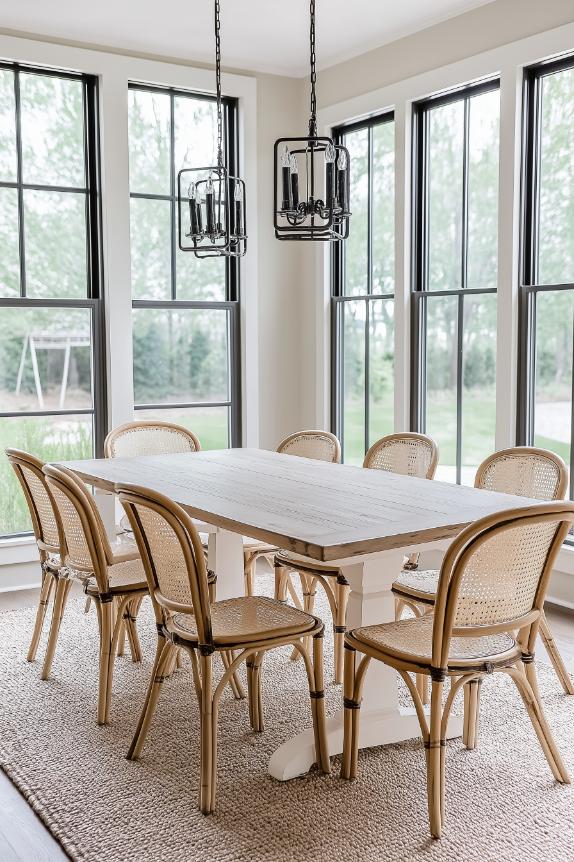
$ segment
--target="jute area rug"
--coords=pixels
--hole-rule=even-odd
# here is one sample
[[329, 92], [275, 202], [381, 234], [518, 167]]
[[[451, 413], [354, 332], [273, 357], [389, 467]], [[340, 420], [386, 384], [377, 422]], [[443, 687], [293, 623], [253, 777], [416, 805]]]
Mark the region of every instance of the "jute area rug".
[[[156, 637], [149, 607], [142, 613], [139, 628], [146, 659], [135, 666], [128, 657], [117, 660], [110, 727], [96, 726], [97, 644], [95, 613], [84, 616], [80, 598], [72, 600], [66, 612], [51, 681], [39, 681], [39, 663], [29, 665], [24, 658], [35, 611], [21, 610], [0, 614], [0, 764], [72, 859], [93, 862], [240, 862], [303, 862], [309, 860], [383, 862], [387, 860], [461, 860], [479, 862], [574, 860], [574, 787], [555, 784], [511, 681], [494, 675], [483, 687], [479, 749], [468, 753], [456, 739], [447, 748], [447, 821], [441, 841], [429, 838], [426, 808], [424, 754], [420, 740], [361, 752], [358, 779], [350, 784], [339, 779], [339, 758], [334, 758], [331, 776], [316, 773], [282, 784], [267, 775], [267, 760], [276, 747], [310, 722], [303, 666], [289, 662], [289, 649], [266, 656], [263, 681], [266, 731], [260, 735], [250, 732], [246, 702], [236, 702], [225, 692], [220, 715], [218, 813], [206, 818], [198, 812], [198, 717], [188, 664], [168, 680], [140, 763], [129, 763], [125, 757], [150, 673]], [[567, 764], [574, 776], [574, 699], [564, 696], [551, 669], [541, 666], [540, 679], [547, 714]], [[340, 689], [328, 686], [328, 708], [332, 713], [340, 699]], [[331, 670], [330, 639], [326, 638], [326, 669]]]

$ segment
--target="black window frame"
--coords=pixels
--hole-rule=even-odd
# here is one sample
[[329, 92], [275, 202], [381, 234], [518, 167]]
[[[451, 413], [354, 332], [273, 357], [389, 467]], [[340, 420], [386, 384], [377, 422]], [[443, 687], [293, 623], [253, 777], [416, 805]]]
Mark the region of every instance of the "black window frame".
[[[175, 160], [175, 136], [174, 107], [176, 98], [186, 98], [216, 102], [215, 96], [179, 88], [154, 85], [130, 81], [128, 85], [129, 90], [162, 94], [170, 97], [170, 195], [130, 192], [130, 199], [140, 199], [169, 201], [171, 205], [171, 297], [165, 300], [132, 299], [132, 308], [185, 310], [190, 309], [219, 309], [228, 311], [229, 355], [229, 398], [223, 401], [136, 403], [134, 394], [134, 411], [143, 410], [166, 411], [205, 408], [226, 407], [228, 411], [228, 445], [239, 448], [242, 444], [240, 308], [240, 264], [237, 258], [225, 257], [225, 300], [181, 300], [177, 298], [177, 275], [176, 264], [178, 240], [177, 179], [174, 168]], [[230, 175], [238, 175], [239, 148], [238, 133], [238, 99], [224, 96], [222, 100], [223, 110], [224, 154]]]
[[[536, 305], [538, 295], [549, 292], [574, 291], [574, 283], [544, 284], [540, 282], [538, 254], [540, 196], [542, 79], [555, 73], [574, 69], [574, 53], [563, 57], [537, 63], [525, 68], [523, 75], [520, 240], [518, 302], [519, 316], [517, 427], [516, 436], [518, 445], [534, 445], [536, 368]], [[569, 498], [574, 499], [574, 359], [573, 355], [571, 407], [572, 432], [570, 445], [569, 472]], [[574, 539], [569, 536], [568, 543], [573, 543]]]
[[[15, 62], [0, 61], [0, 69], [14, 72], [17, 172], [16, 181], [0, 181], [0, 188], [11, 188], [17, 190], [18, 206], [18, 228], [20, 263], [20, 296], [0, 298], [0, 313], [3, 308], [88, 308], [91, 313], [92, 408], [41, 409], [26, 411], [0, 411], [0, 419], [87, 415], [92, 417], [92, 437], [94, 455], [103, 456], [103, 445], [107, 430], [106, 354], [104, 331], [104, 280], [102, 246], [101, 186], [98, 83], [97, 76], [29, 65]], [[80, 187], [23, 182], [20, 77], [22, 73], [82, 82], [83, 108], [85, 185]], [[86, 269], [87, 283], [86, 298], [31, 298], [26, 295], [26, 254], [24, 208], [24, 194], [25, 190], [55, 192], [83, 193], [85, 197], [86, 239]], [[30, 535], [26, 532], [11, 534], [11, 536]]]
[[331, 430], [340, 439], [343, 461], [345, 448], [344, 420], [344, 304], [348, 302], [365, 302], [365, 401], [364, 416], [365, 420], [364, 449], [366, 453], [370, 446], [370, 380], [369, 376], [371, 304], [377, 300], [395, 301], [395, 292], [377, 294], [373, 293], [373, 214], [374, 202], [373, 187], [374, 183], [373, 170], [373, 131], [376, 126], [395, 122], [395, 113], [393, 109], [389, 109], [375, 115], [350, 123], [338, 125], [332, 129], [332, 136], [335, 144], [343, 144], [345, 135], [366, 129], [368, 134], [368, 207], [367, 248], [367, 292], [360, 295], [346, 295], [345, 288], [346, 269], [345, 264], [346, 241], [333, 243], [331, 248], [330, 347], [331, 389], [330, 408]]
[[[470, 98], [500, 89], [500, 78], [496, 76], [423, 99], [413, 104], [412, 141], [411, 159], [412, 163], [411, 238], [411, 366], [410, 429], [423, 434], [426, 430], [426, 320], [428, 297], [457, 296], [457, 381], [456, 406], [457, 414], [456, 437], [456, 484], [461, 484], [462, 470], [462, 420], [464, 297], [472, 295], [497, 295], [497, 288], [468, 288], [468, 225], [469, 221], [468, 192]], [[429, 256], [428, 231], [428, 161], [429, 147], [428, 126], [430, 109], [464, 100], [463, 176], [462, 213], [461, 288], [442, 290], [430, 290], [428, 280]]]

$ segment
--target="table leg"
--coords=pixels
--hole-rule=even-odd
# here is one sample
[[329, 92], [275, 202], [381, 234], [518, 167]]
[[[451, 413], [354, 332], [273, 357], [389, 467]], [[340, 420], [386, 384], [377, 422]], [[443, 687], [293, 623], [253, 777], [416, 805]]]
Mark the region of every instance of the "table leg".
[[217, 601], [244, 595], [243, 546], [243, 539], [240, 534], [220, 529], [209, 534], [208, 541], [208, 568], [216, 573], [217, 577], [216, 592]]
[[[420, 735], [420, 728], [414, 708], [399, 705], [398, 692], [398, 673], [382, 663], [373, 659], [367, 672], [364, 687], [360, 724], [359, 747], [364, 748], [403, 741]], [[390, 588], [402, 565], [404, 551], [386, 551], [358, 560], [346, 560], [339, 564], [351, 587], [347, 615], [347, 628], [351, 628], [394, 620], [394, 598]], [[308, 730], [287, 741], [274, 752], [269, 762], [269, 773], [278, 780], [287, 780], [306, 773], [315, 761], [313, 735], [312, 730]], [[341, 754], [343, 745], [343, 708], [327, 720], [327, 735], [330, 755]], [[462, 735], [462, 717], [451, 716], [446, 736], [453, 737]]]

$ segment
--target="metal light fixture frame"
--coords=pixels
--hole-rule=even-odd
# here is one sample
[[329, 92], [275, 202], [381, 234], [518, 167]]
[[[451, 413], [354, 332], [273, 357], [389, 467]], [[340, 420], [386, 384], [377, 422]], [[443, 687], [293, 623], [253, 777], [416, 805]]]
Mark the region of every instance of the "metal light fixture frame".
[[[345, 146], [333, 143], [333, 138], [317, 136], [316, 101], [315, 0], [310, 0], [310, 74], [311, 90], [309, 130], [308, 136], [279, 138], [274, 144], [274, 223], [275, 237], [280, 240], [293, 241], [340, 241], [349, 237], [350, 207], [350, 154]], [[332, 163], [331, 194], [329, 201], [317, 196], [317, 176], [327, 176], [327, 162]], [[303, 165], [305, 169], [305, 199], [294, 201], [291, 183], [293, 173], [297, 173]], [[290, 175], [286, 187], [285, 160], [288, 156]], [[280, 176], [282, 184], [281, 202], [279, 198]], [[327, 180], [325, 180], [325, 199], [327, 196]]]
[[[178, 243], [181, 251], [194, 253], [197, 258], [218, 257], [240, 257], [246, 254], [247, 246], [246, 219], [246, 191], [244, 182], [239, 176], [230, 175], [223, 159], [223, 132], [221, 81], [220, 4], [220, 0], [214, 0], [214, 24], [216, 56], [217, 148], [217, 165], [187, 168], [179, 170], [177, 183], [178, 205]], [[189, 232], [186, 232], [185, 225], [189, 225]]]

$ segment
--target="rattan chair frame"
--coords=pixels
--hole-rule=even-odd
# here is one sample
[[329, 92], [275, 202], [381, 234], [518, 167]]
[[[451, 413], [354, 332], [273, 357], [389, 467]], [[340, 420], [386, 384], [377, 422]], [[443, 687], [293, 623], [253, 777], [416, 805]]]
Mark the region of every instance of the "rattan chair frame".
[[[486, 458], [478, 467], [474, 484], [476, 488], [484, 488], [489, 469], [497, 462], [514, 457], [522, 459], [529, 456], [535, 459], [543, 459], [556, 468], [556, 484], [552, 499], [557, 500], [564, 499], [568, 486], [568, 470], [562, 458], [551, 451], [535, 447], [518, 446], [497, 451]], [[400, 579], [393, 584], [392, 590], [395, 596], [395, 615], [398, 620], [405, 609], [409, 609], [416, 617], [433, 610], [435, 602], [435, 594], [422, 592], [401, 583]], [[574, 695], [574, 684], [561, 656], [551, 632], [545, 613], [543, 611], [540, 622], [539, 632], [556, 674], [566, 694]], [[472, 738], [464, 741], [472, 748], [476, 744], [477, 738], [476, 726], [470, 723]], [[428, 692], [425, 679], [419, 679], [418, 683], [421, 688], [424, 703], [428, 702]], [[465, 698], [469, 696], [465, 690]], [[478, 697], [479, 687], [475, 696]], [[473, 700], [473, 711], [475, 705]]]
[[[247, 667], [250, 718], [253, 731], [263, 731], [260, 682], [261, 664], [266, 651], [292, 644], [302, 655], [307, 673], [313, 720], [317, 761], [324, 772], [330, 771], [325, 725], [323, 678], [323, 622], [309, 615], [305, 634], [313, 639], [313, 663], [301, 640], [301, 628], [278, 635], [272, 628], [269, 632], [245, 633], [236, 642], [213, 634], [211, 620], [211, 600], [207, 586], [207, 570], [200, 537], [192, 520], [181, 507], [161, 494], [139, 486], [125, 485], [118, 487], [119, 497], [129, 519], [141, 553], [156, 617], [158, 639], [152, 676], [136, 732], [127, 759], [137, 759], [140, 755], [174, 651], [183, 648], [189, 655], [192, 667], [194, 684], [201, 715], [200, 742], [200, 781], [199, 808], [205, 814], [215, 811], [217, 780], [217, 736], [219, 701], [224, 688], [244, 661]], [[161, 592], [151, 541], [139, 515], [141, 508], [150, 510], [166, 522], [180, 547], [187, 572], [191, 605], [176, 601]], [[218, 653], [230, 655], [233, 651], [233, 657], [216, 686], [213, 681], [213, 656]], [[177, 624], [173, 616], [177, 613], [193, 615], [197, 633], [187, 635]], [[253, 601], [246, 596], [233, 601], [239, 603]], [[259, 598], [262, 603], [274, 600]]]
[[[446, 734], [448, 720], [455, 697], [463, 687], [472, 694], [488, 674], [496, 672], [508, 674], [518, 689], [552, 772], [557, 782], [570, 783], [570, 779], [544, 715], [538, 691], [534, 661], [534, 647], [543, 611], [544, 600], [555, 560], [574, 520], [574, 503], [557, 501], [496, 513], [473, 523], [456, 538], [447, 551], [441, 568], [432, 629], [432, 655], [428, 662], [388, 645], [365, 643], [365, 630], [349, 631], [345, 637], [344, 744], [341, 773], [343, 778], [354, 779], [357, 771], [359, 719], [362, 690], [366, 672], [371, 659], [378, 660], [396, 669], [409, 689], [420, 725], [426, 753], [428, 809], [431, 834], [437, 839], [441, 836], [444, 820]], [[466, 564], [485, 542], [503, 535], [516, 526], [546, 524], [557, 525], [543, 563], [530, 610], [510, 615], [509, 619], [491, 624], [457, 626], [456, 619], [462, 578]], [[513, 638], [511, 647], [498, 654], [452, 662], [449, 658], [451, 639], [455, 637], [484, 637], [505, 632]], [[426, 717], [421, 696], [411, 677], [412, 673], [425, 675], [431, 679], [430, 722]], [[453, 680], [443, 707], [443, 687], [447, 676]], [[416, 627], [426, 622], [418, 617], [411, 623]], [[356, 667], [355, 659], [357, 651], [364, 655]], [[388, 627], [402, 625], [398, 621]], [[473, 721], [472, 713], [465, 720]]]
[[[5, 453], [14, 470], [23, 492], [29, 509], [34, 535], [39, 552], [41, 569], [41, 588], [32, 637], [27, 655], [27, 661], [31, 662], [35, 661], [50, 599], [54, 592], [54, 619], [59, 621], [51, 627], [42, 672], [42, 679], [47, 679], [49, 675], [57, 637], [57, 632], [63, 611], [68, 588], [66, 586], [66, 572], [61, 555], [61, 549], [65, 543], [62, 536], [53, 498], [43, 472], [44, 462], [32, 454], [13, 448], [6, 448]], [[39, 507], [26, 475], [27, 469], [35, 476], [45, 492], [48, 503], [52, 510], [52, 515], [58, 536], [52, 536], [52, 542], [47, 534]]]
[[[334, 566], [322, 565], [310, 560], [293, 560], [292, 555], [279, 551], [275, 556], [274, 562], [275, 574], [275, 597], [286, 602], [288, 593], [295, 605], [309, 613], [313, 613], [317, 583], [323, 588], [330, 606], [333, 622], [334, 646], [334, 682], [338, 684], [343, 683], [343, 650], [346, 627], [346, 614], [350, 590], [350, 586], [339, 568]], [[428, 467], [423, 478], [432, 479], [436, 471], [439, 456], [437, 443], [426, 435], [409, 432], [388, 435], [375, 442], [370, 448], [365, 456], [363, 467], [371, 469], [382, 469], [374, 466], [374, 460], [377, 452], [384, 446], [391, 446], [395, 443], [402, 444], [406, 441], [419, 444], [428, 448], [430, 455]], [[299, 599], [291, 578], [292, 574], [298, 574], [301, 582], [303, 601]], [[298, 654], [295, 650], [290, 657], [294, 660], [298, 659]], [[418, 559], [418, 555], [413, 555], [409, 560]]]
[[161, 420], [139, 420], [122, 424], [109, 432], [104, 442], [104, 455], [108, 458], [119, 457], [115, 452], [114, 448], [117, 441], [127, 434], [131, 434], [140, 430], [151, 430], [155, 428], [166, 430], [176, 433], [182, 437], [186, 438], [190, 445], [190, 451], [201, 451], [201, 446], [200, 441], [192, 431], [183, 426], [165, 421]]
[[[124, 624], [127, 629], [134, 661], [141, 661], [141, 653], [136, 626], [137, 613], [143, 599], [147, 593], [147, 584], [144, 580], [142, 567], [142, 581], [123, 587], [110, 587], [109, 570], [115, 563], [138, 559], [138, 553], [129, 548], [120, 558], [113, 552], [95, 503], [87, 488], [71, 470], [46, 463], [43, 469], [47, 484], [52, 493], [59, 527], [65, 543], [61, 551], [68, 574], [66, 584], [68, 592], [74, 579], [80, 581], [96, 606], [100, 639], [97, 723], [103, 725], [109, 722], [114, 666], [120, 631]], [[77, 559], [70, 547], [66, 524], [59, 507], [59, 493], [71, 504], [81, 526], [83, 543], [87, 552], [85, 562]], [[62, 617], [57, 620], [58, 629]]]
[[[333, 449], [331, 460], [332, 463], [340, 463], [341, 459], [341, 445], [336, 435], [324, 430], [311, 429], [296, 432], [283, 439], [278, 445], [276, 451], [280, 454], [286, 454], [286, 451], [292, 443], [302, 440], [309, 439], [322, 439]], [[307, 457], [300, 455], [296, 455], [296, 457]], [[328, 459], [319, 459], [323, 461]]]

